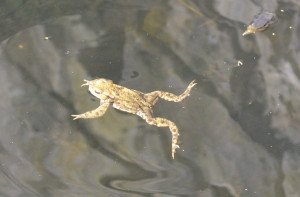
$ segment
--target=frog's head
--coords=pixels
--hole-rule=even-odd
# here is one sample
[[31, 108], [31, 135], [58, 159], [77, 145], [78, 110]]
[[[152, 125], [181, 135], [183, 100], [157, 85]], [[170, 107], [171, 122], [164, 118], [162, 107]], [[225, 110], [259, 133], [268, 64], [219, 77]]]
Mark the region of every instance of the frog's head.
[[107, 79], [101, 78], [100, 79], [90, 80], [92, 81], [84, 80], [87, 83], [82, 84], [81, 87], [84, 86], [89, 86], [89, 90], [91, 94], [99, 98], [100, 95], [104, 93], [103, 92], [111, 87], [113, 83], [112, 81]]

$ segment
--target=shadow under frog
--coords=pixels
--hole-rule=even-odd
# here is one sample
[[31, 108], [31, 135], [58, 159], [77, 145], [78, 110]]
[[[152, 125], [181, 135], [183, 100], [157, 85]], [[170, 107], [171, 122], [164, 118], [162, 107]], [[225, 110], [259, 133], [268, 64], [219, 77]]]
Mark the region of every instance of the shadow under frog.
[[174, 160], [174, 155], [176, 151], [176, 148], [180, 148], [177, 142], [179, 134], [178, 129], [174, 122], [171, 121], [164, 118], [156, 117], [156, 118], [152, 116], [153, 112], [152, 108], [157, 102], [159, 98], [163, 99], [167, 101], [179, 102], [186, 98], [189, 94], [192, 88], [196, 85], [195, 80], [192, 81], [187, 88], [181, 95], [177, 96], [171, 93], [167, 92], [160, 91], [156, 91], [145, 94], [136, 90], [129, 89], [125, 87], [115, 84], [110, 80], [101, 78], [90, 81], [84, 79], [85, 83], [81, 86], [89, 86], [89, 91], [96, 97], [100, 99], [100, 106], [94, 110], [90, 111], [77, 115], [71, 115], [76, 119], [83, 118], [83, 119], [100, 117], [104, 115], [110, 105], [119, 110], [138, 115], [148, 123], [148, 124], [157, 126], [158, 127], [169, 127], [172, 134], [172, 157]]

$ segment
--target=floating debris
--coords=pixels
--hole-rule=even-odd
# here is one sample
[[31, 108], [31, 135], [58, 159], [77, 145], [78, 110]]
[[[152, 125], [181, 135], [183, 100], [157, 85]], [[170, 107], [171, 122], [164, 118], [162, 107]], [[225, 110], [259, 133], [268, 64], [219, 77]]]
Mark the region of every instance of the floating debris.
[[259, 14], [247, 28], [247, 29], [242, 35], [244, 36], [249, 34], [258, 32], [259, 31], [263, 31], [267, 29], [270, 25], [276, 21], [276, 15], [274, 13], [264, 12], [260, 14]]
[[240, 60], [238, 60], [237, 65], [238, 67], [243, 65], [243, 62]]

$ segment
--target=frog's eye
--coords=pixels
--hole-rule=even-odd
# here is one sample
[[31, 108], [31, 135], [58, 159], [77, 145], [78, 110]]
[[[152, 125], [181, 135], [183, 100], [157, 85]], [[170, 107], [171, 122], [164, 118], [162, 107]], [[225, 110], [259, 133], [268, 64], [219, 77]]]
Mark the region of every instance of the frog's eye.
[[100, 94], [102, 93], [98, 90], [94, 90], [94, 91], [96, 94]]

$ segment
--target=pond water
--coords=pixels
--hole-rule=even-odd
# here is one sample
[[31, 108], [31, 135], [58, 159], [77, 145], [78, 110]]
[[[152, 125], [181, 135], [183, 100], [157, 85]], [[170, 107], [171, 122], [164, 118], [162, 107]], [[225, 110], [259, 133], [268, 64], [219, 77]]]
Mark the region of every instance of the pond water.
[[[259, 1], [241, 0], [203, 0], [195, 1], [179, 0], [157, 1], [118, 0], [114, 1], [102, 0], [50, 0], [46, 1], [26, 0], [6, 1], [0, 3], [1, 16], [0, 23], [0, 70], [0, 110], [0, 197], [51, 196], [67, 197], [72, 196], [119, 196], [130, 197], [147, 196], [160, 197], [183, 196], [220, 197], [300, 197], [300, 3], [296, 0], [265, 0]], [[90, 94], [86, 86], [80, 87], [85, 81], [98, 78], [107, 78], [119, 85], [145, 93], [160, 90], [180, 95], [193, 79], [198, 84], [192, 89], [190, 96], [181, 102], [175, 103], [160, 99], [153, 109], [153, 116], [165, 118], [175, 123], [180, 133], [177, 152], [173, 161], [171, 154], [171, 134], [169, 128], [150, 125], [138, 116], [117, 110], [111, 106], [101, 118], [73, 120], [72, 115], [86, 112], [99, 107], [99, 99]], [[256, 16], [264, 11], [276, 14], [277, 20], [263, 32], [242, 36], [247, 27]]]

